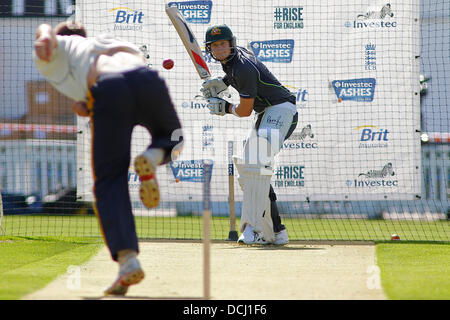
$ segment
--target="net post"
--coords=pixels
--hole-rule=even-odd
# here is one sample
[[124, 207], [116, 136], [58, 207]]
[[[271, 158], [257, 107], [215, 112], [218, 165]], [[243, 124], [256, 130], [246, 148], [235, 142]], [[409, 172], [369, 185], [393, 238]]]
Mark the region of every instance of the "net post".
[[2, 236], [4, 235], [3, 222], [3, 206], [1, 192], [0, 195], [0, 231]]
[[228, 183], [229, 189], [228, 202], [229, 206], [230, 224], [230, 229], [228, 237], [225, 241], [238, 241], [238, 234], [236, 230], [235, 221], [235, 208], [234, 185], [234, 167], [232, 158], [234, 151], [234, 141], [228, 141], [227, 156], [228, 154]]
[[208, 301], [211, 297], [210, 292], [210, 230], [211, 206], [211, 198], [210, 185], [212, 173], [212, 168], [213, 164], [209, 161], [205, 161], [204, 166], [203, 193], [203, 299]]

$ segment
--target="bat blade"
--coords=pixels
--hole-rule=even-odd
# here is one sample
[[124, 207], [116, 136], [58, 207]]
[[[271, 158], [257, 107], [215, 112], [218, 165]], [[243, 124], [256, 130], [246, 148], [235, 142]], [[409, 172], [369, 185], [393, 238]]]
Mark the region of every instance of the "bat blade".
[[176, 6], [171, 6], [173, 7], [166, 6], [166, 13], [170, 19], [175, 28], [187, 51], [193, 63], [195, 68], [199, 75], [201, 79], [206, 79], [211, 77], [211, 74], [207, 65], [203, 57], [203, 54], [194, 35], [190, 29], [186, 21]]

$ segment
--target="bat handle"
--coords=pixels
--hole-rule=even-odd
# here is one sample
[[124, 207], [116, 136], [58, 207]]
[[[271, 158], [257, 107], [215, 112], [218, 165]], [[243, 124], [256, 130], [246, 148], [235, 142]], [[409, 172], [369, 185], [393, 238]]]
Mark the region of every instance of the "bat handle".
[[210, 91], [212, 97], [218, 97], [218, 95], [214, 88], [211, 88]]
[[[218, 93], [215, 91], [214, 87], [213, 87], [209, 88], [209, 90], [212, 98], [213, 97], [218, 97]], [[212, 78], [209, 76], [205, 78], [202, 79], [205, 81], [209, 80], [210, 79]]]

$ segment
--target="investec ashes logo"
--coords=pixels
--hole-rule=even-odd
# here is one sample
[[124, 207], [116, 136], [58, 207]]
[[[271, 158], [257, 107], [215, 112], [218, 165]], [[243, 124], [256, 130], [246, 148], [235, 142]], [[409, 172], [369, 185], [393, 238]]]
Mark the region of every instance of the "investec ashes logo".
[[204, 178], [204, 165], [206, 161], [212, 163], [212, 160], [186, 160], [184, 161], [176, 161], [170, 162], [170, 167], [174, 176], [176, 180], [180, 181], [197, 182], [203, 182]]
[[398, 187], [398, 179], [389, 179], [396, 175], [391, 162], [389, 162], [380, 169], [373, 169], [366, 172], [360, 173], [356, 179], [352, 180], [347, 180], [346, 183], [347, 187], [362, 188], [390, 187]]
[[168, 7], [176, 6], [185, 19], [189, 23], [202, 24], [206, 24], [210, 23], [212, 5], [212, 1], [186, 1], [182, 2], [172, 2], [168, 3]]
[[114, 19], [114, 30], [122, 30], [143, 31], [143, 19], [144, 15], [143, 11], [138, 10], [134, 10], [128, 7], [117, 7], [112, 9], [107, 12], [113, 13]]
[[361, 102], [369, 102], [373, 101], [374, 97], [376, 82], [376, 78], [359, 78], [361, 79], [337, 80], [332, 81], [332, 85], [334, 89], [339, 102], [347, 100]]
[[280, 40], [258, 41], [254, 41], [250, 43], [250, 47], [253, 52], [257, 58], [264, 62], [291, 63], [294, 49], [294, 40], [290, 39]]
[[274, 10], [274, 24], [273, 22], [274, 29], [304, 29], [304, 17], [303, 19], [304, 7], [275, 7]]

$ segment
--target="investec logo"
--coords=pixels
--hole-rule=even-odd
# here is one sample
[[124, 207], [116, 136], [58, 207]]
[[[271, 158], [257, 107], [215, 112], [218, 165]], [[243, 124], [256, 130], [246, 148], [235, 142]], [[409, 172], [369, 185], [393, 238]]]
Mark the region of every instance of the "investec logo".
[[[299, 132], [294, 132], [288, 139], [284, 141], [282, 145], [282, 149], [290, 150], [305, 149], [318, 149], [318, 143], [314, 141], [314, 134], [312, 128], [310, 124], [308, 124]], [[310, 139], [312, 141], [306, 141]]]
[[183, 109], [196, 109], [198, 110], [207, 108], [207, 105], [209, 105], [205, 102], [201, 102], [204, 100], [197, 100], [199, 101], [192, 100], [190, 101], [186, 101], [181, 103], [183, 104], [181, 105]]
[[212, 1], [187, 1], [183, 2], [170, 2], [168, 5], [169, 7], [176, 6], [183, 16], [188, 23], [207, 24], [210, 22], [211, 13], [212, 5]]
[[361, 79], [340, 80], [336, 80], [332, 81], [332, 85], [338, 98], [338, 101], [351, 100], [361, 102], [369, 102], [373, 101], [376, 83], [376, 80], [373, 78], [359, 78]]
[[291, 63], [294, 49], [294, 40], [290, 39], [285, 40], [280, 40], [258, 41], [254, 41], [249, 44], [251, 48], [257, 58], [264, 62]]
[[114, 17], [114, 30], [124, 30], [143, 31], [143, 21], [144, 13], [138, 10], [134, 10], [128, 7], [115, 7], [117, 8], [110, 9], [109, 12], [113, 13]]
[[347, 180], [346, 183], [347, 187], [362, 188], [397, 187], [399, 180], [391, 178], [395, 176], [395, 174], [392, 163], [389, 162], [380, 169], [375, 169], [364, 172], [359, 174], [357, 179], [351, 180]]
[[345, 28], [360, 29], [392, 29], [397, 27], [397, 22], [390, 19], [394, 17], [394, 14], [389, 3], [380, 8], [370, 9], [365, 13], [361, 14], [357, 16], [356, 20], [352, 21], [345, 21]]
[[353, 129], [359, 133], [359, 139], [360, 143], [359, 148], [388, 148], [389, 137], [391, 132], [387, 129], [381, 128], [371, 125], [366, 125], [364, 126], [360, 126]]

